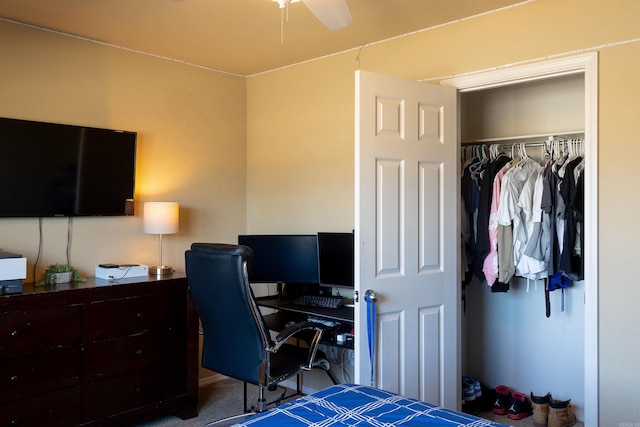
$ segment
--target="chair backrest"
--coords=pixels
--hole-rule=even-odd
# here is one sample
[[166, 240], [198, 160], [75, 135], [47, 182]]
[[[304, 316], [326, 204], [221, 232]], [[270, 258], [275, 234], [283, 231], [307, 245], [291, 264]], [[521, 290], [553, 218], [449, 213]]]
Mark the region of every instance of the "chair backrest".
[[185, 254], [186, 273], [191, 296], [201, 321], [204, 339], [203, 349], [202, 366], [224, 375], [254, 384], [261, 384], [264, 380], [265, 349], [271, 344], [271, 340], [253, 296], [247, 273], [253, 255], [250, 248], [238, 245], [203, 243], [194, 243]]

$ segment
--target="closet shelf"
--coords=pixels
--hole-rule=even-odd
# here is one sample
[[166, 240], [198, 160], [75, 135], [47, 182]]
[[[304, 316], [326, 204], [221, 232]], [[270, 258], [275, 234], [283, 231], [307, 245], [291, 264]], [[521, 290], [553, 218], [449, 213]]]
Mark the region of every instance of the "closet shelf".
[[575, 131], [569, 131], [543, 134], [523, 135], [515, 136], [490, 138], [486, 138], [471, 140], [466, 140], [461, 142], [462, 145], [494, 144], [499, 143], [505, 143], [509, 144], [514, 143], [541, 142], [549, 137], [560, 137], [570, 139], [584, 137], [585, 130], [579, 130]]

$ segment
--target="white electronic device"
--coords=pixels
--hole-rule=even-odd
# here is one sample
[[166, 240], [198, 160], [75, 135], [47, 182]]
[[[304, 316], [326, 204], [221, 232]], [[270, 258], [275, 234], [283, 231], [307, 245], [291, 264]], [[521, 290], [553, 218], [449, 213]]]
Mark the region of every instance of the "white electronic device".
[[108, 280], [118, 280], [128, 278], [146, 276], [148, 275], [148, 265], [130, 264], [124, 264], [120, 265], [116, 264], [101, 264], [95, 268], [95, 277]]
[[27, 270], [26, 258], [20, 255], [2, 251], [0, 249], [0, 281], [25, 279]]

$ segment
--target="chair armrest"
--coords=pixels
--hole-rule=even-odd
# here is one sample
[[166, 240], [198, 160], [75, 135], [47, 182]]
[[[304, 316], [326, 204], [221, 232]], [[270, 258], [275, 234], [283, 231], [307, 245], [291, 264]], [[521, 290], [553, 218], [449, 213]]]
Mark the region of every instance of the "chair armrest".
[[291, 338], [295, 338], [297, 334], [303, 331], [314, 331], [321, 334], [324, 330], [317, 323], [313, 323], [306, 321], [301, 321], [291, 325], [280, 331], [276, 337], [276, 340], [278, 343], [286, 341]]
[[[276, 342], [274, 346], [266, 350], [273, 353], [277, 352], [281, 346], [285, 345], [290, 338], [299, 338], [304, 340], [309, 345], [308, 354], [306, 363], [301, 368], [305, 370], [311, 370], [324, 328], [323, 325], [306, 321], [301, 321], [287, 327], [276, 336]], [[303, 337], [297, 335], [307, 335]]]

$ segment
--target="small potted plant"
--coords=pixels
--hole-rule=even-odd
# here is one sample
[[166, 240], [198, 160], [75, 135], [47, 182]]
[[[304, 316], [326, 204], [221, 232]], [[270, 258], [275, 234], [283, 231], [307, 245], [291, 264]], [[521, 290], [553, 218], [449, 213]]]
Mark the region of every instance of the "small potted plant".
[[74, 268], [66, 264], [54, 264], [49, 266], [45, 272], [44, 280], [44, 284], [50, 285], [62, 283], [67, 283], [73, 281], [83, 281], [84, 279], [79, 276], [79, 272]]

